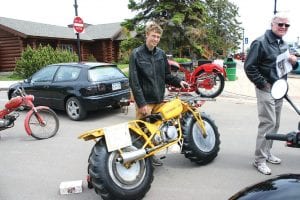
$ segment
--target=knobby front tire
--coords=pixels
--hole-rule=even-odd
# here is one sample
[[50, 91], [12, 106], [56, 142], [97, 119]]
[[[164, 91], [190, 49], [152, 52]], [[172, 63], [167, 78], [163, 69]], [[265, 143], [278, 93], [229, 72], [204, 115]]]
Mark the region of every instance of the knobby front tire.
[[182, 152], [185, 156], [187, 158], [199, 165], [205, 165], [213, 161], [217, 157], [220, 147], [220, 135], [217, 127], [214, 122], [209, 116], [202, 112], [201, 117], [204, 123], [207, 135], [206, 138], [203, 137], [201, 128], [198, 125], [196, 120], [191, 113], [187, 113], [183, 118], [182, 127], [184, 140], [183, 145]]

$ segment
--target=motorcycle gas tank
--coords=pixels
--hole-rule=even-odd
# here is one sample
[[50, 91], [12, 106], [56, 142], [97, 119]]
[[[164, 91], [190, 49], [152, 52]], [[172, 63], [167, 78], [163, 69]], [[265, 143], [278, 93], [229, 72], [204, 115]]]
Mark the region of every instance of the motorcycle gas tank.
[[300, 199], [300, 174], [283, 174], [273, 178], [269, 179], [249, 187], [247, 187], [239, 192], [232, 196], [229, 200], [256, 200], [260, 199], [267, 200], [291, 200]]
[[5, 104], [5, 108], [9, 109], [13, 109], [18, 107], [21, 106], [22, 102], [22, 97], [18, 96], [16, 97], [15, 97], [11, 99]]
[[177, 99], [176, 99], [169, 101], [162, 105], [157, 111], [157, 112], [161, 113], [162, 117], [166, 120], [176, 117], [180, 115], [183, 109], [181, 102], [181, 100]]

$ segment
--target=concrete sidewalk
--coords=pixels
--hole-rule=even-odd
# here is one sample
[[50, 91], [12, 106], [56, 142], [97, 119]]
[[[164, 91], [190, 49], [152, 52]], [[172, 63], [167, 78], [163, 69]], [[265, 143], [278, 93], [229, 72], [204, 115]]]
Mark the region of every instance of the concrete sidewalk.
[[[226, 81], [225, 84], [224, 90], [220, 96], [217, 98], [231, 98], [240, 101], [251, 101], [255, 100], [256, 102], [256, 97], [255, 90], [254, 86], [247, 77], [244, 71], [243, 65], [244, 63], [240, 61], [234, 60], [237, 62], [236, 73], [236, 80], [234, 81]], [[294, 74], [290, 74], [288, 78], [289, 88], [289, 96], [294, 100], [300, 102], [300, 75]]]
[[14, 84], [15, 83], [23, 81], [21, 80], [19, 81], [0, 81], [0, 91], [4, 91], [8, 89], [10, 85]]

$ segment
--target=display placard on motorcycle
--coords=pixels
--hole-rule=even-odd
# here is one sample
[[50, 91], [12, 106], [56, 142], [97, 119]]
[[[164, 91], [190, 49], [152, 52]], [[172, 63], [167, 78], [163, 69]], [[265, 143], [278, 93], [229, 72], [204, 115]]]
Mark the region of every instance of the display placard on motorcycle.
[[127, 147], [132, 145], [132, 143], [129, 131], [128, 124], [129, 123], [121, 123], [123, 124], [119, 124], [103, 128], [103, 129], [105, 136], [106, 143], [108, 151], [109, 152], [113, 152], [111, 151], [117, 150], [121, 148]]

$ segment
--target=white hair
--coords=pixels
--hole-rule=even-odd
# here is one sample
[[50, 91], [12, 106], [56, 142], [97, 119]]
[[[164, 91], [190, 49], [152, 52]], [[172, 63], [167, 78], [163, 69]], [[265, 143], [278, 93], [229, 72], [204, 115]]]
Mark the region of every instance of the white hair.
[[277, 12], [272, 18], [271, 22], [273, 22], [277, 19], [288, 19], [290, 22], [288, 14], [285, 12]]

